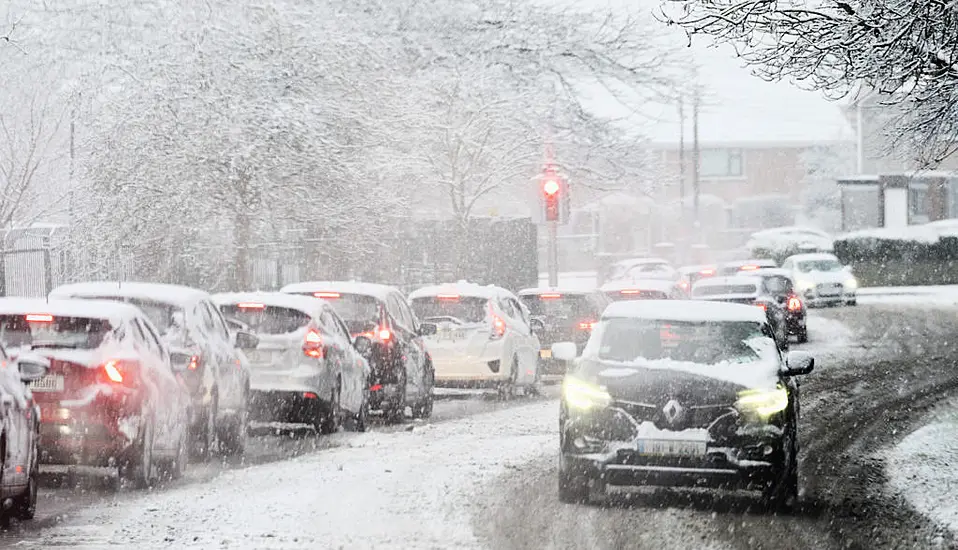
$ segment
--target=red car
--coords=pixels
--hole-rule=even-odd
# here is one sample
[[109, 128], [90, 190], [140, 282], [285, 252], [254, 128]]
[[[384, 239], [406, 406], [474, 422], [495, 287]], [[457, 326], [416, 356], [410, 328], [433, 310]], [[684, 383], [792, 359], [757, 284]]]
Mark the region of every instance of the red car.
[[166, 470], [173, 478], [181, 476], [186, 466], [189, 447], [190, 398], [185, 385], [172, 369], [169, 353], [152, 324], [138, 308], [127, 304], [86, 300], [51, 300], [4, 298], [0, 300], [0, 339], [11, 355], [29, 354], [50, 360], [48, 373], [30, 383], [34, 398], [40, 407], [41, 463], [117, 468], [120, 479], [140, 487], [152, 484], [160, 470]]

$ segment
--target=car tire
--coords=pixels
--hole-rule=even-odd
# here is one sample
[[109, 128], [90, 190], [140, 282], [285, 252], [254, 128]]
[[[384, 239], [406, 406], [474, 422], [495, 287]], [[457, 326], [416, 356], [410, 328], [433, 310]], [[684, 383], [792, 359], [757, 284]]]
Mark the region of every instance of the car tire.
[[350, 430], [357, 432], [366, 432], [368, 428], [369, 403], [367, 398], [360, 407], [360, 410], [351, 421]]
[[808, 342], [807, 326], [803, 325], [799, 330], [796, 335], [796, 341], [800, 344]]
[[434, 386], [434, 374], [431, 365], [427, 363], [425, 369], [426, 375], [423, 380], [424, 392], [427, 394], [412, 409], [412, 417], [415, 419], [427, 419], [431, 416], [434, 404], [433, 388]]
[[154, 443], [155, 432], [152, 417], [144, 425], [142, 437], [133, 448], [132, 451], [120, 465], [118, 471], [119, 480], [126, 482], [136, 489], [142, 489], [150, 487], [155, 482]]
[[404, 367], [400, 367], [396, 383], [399, 389], [399, 394], [395, 400], [389, 404], [389, 406], [384, 412], [386, 422], [390, 424], [401, 424], [405, 419], [406, 397], [407, 374]]
[[211, 459], [218, 442], [216, 429], [218, 410], [218, 400], [215, 393], [212, 400], [204, 416], [204, 426], [197, 439], [196, 458], [201, 461], [205, 462]]
[[517, 357], [513, 357], [509, 381], [501, 382], [498, 387], [498, 396], [500, 400], [508, 400], [514, 397], [516, 393], [517, 383], [519, 371], [519, 362]]
[[245, 406], [239, 411], [234, 421], [220, 438], [220, 452], [225, 456], [241, 456], [245, 453], [248, 441], [248, 412]]
[[784, 451], [779, 479], [763, 492], [763, 499], [766, 510], [772, 513], [788, 513], [794, 510], [798, 501], [798, 480], [797, 447], [794, 427], [786, 430], [785, 438], [783, 443]]
[[169, 474], [171, 479], [176, 480], [181, 478], [185, 475], [189, 460], [189, 445], [188, 426], [183, 429], [175, 458], [169, 466]]
[[34, 519], [36, 513], [39, 478], [39, 457], [38, 450], [35, 446], [34, 453], [34, 459], [28, 479], [28, 485], [22, 494], [14, 499], [14, 510], [17, 517], [22, 520], [30, 520]]
[[560, 502], [570, 504], [579, 504], [588, 503], [590, 499], [590, 490], [588, 480], [585, 476], [579, 476], [564, 470], [560, 467], [558, 475], [558, 497]]
[[328, 411], [320, 411], [319, 416], [321, 417], [317, 421], [316, 430], [323, 435], [329, 435], [336, 432], [341, 425], [341, 389], [338, 381], [336, 386], [333, 390], [330, 399]]

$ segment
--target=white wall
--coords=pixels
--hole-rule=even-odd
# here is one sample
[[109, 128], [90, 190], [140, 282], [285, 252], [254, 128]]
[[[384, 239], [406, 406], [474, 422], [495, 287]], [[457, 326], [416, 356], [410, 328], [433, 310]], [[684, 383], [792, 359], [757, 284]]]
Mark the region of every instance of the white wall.
[[905, 188], [886, 188], [884, 196], [884, 227], [906, 227], [908, 224], [908, 190]]

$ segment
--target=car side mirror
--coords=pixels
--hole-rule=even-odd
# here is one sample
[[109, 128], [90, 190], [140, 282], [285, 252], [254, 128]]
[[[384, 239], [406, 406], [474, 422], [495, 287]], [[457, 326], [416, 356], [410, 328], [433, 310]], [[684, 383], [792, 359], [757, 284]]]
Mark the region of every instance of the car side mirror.
[[813, 371], [815, 364], [814, 358], [805, 352], [797, 351], [787, 353], [786, 362], [782, 372], [782, 376], [799, 376], [808, 374]]
[[571, 361], [577, 358], [577, 348], [575, 342], [558, 342], [551, 345], [552, 357], [555, 359], [563, 361]]
[[421, 336], [428, 336], [435, 335], [438, 329], [437, 325], [433, 323], [420, 323], [418, 333]]
[[[359, 354], [363, 356], [367, 356], [371, 351], [373, 346], [372, 341], [369, 337], [363, 335], [359, 335], [355, 337], [353, 342], [353, 346]], [[422, 329], [422, 324], [420, 327], [420, 332]]]
[[543, 320], [539, 318], [534, 317], [530, 319], [529, 325], [530, 323], [530, 328], [533, 333], [540, 333], [545, 331], [545, 324]]
[[49, 360], [41, 356], [29, 354], [20, 355], [16, 360], [17, 365], [20, 375], [21, 382], [27, 383], [32, 382], [41, 378], [46, 374], [50, 366]]
[[259, 343], [259, 338], [255, 335], [246, 331], [237, 331], [235, 334], [235, 347], [242, 350], [251, 350], [256, 348]]

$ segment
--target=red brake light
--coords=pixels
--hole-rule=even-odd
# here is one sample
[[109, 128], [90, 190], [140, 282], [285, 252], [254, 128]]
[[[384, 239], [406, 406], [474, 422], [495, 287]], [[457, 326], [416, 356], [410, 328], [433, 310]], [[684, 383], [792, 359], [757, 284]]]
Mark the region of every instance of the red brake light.
[[700, 271], [699, 274], [703, 276], [711, 276], [715, 274], [716, 270], [711, 268], [709, 269], [705, 269]]
[[331, 299], [340, 298], [341, 294], [338, 292], [328, 292], [324, 291], [322, 292], [314, 292], [313, 296], [318, 298]]
[[627, 295], [635, 295], [640, 293], [641, 291], [637, 289], [628, 289], [626, 290], [622, 290], [621, 289], [620, 294]]
[[372, 392], [381, 391], [383, 388], [382, 384], [375, 384], [370, 387], [370, 391]]
[[314, 358], [323, 358], [322, 338], [319, 332], [312, 328], [306, 333], [303, 349], [305, 355]]
[[119, 362], [115, 360], [111, 360], [104, 364], [103, 369], [109, 379], [113, 382], [118, 383], [122, 383], [124, 379], [122, 374], [118, 368]]
[[760, 266], [754, 265], [744, 265], [739, 268], [740, 271], [751, 271], [758, 270]]
[[306, 399], [318, 399], [318, 395], [316, 393], [312, 392], [304, 392], [302, 396]]
[[763, 303], [757, 303], [759, 304], [755, 304], [755, 306], [760, 308], [764, 311], [767, 311], [767, 305]]
[[789, 298], [787, 305], [787, 309], [790, 311], [798, 311], [802, 309], [802, 304], [800, 298], [793, 296]]
[[266, 305], [261, 303], [243, 302], [236, 305], [241, 309], [265, 309]]
[[540, 299], [556, 299], [561, 298], [562, 295], [557, 293], [551, 293], [547, 294], [541, 294], [539, 295]]
[[437, 295], [438, 300], [443, 300], [458, 301], [461, 297], [457, 294], [441, 294]]
[[190, 361], [187, 367], [188, 370], [194, 371], [198, 369], [200, 365], [201, 358], [197, 354], [190, 357]]
[[551, 196], [556, 194], [559, 190], [559, 186], [558, 182], [554, 179], [548, 179], [543, 185], [543, 190], [547, 196]]
[[596, 323], [595, 321], [585, 321], [578, 323], [578, 328], [581, 330], [592, 330], [594, 327]]
[[391, 331], [387, 328], [382, 328], [377, 333], [380, 340], [387, 342], [391, 340], [392, 336]]
[[53, 322], [54, 318], [51, 314], [26, 314], [25, 318], [27, 322]]
[[679, 284], [680, 287], [684, 289], [688, 289], [689, 285], [690, 284], [686, 281], [681, 281]]

